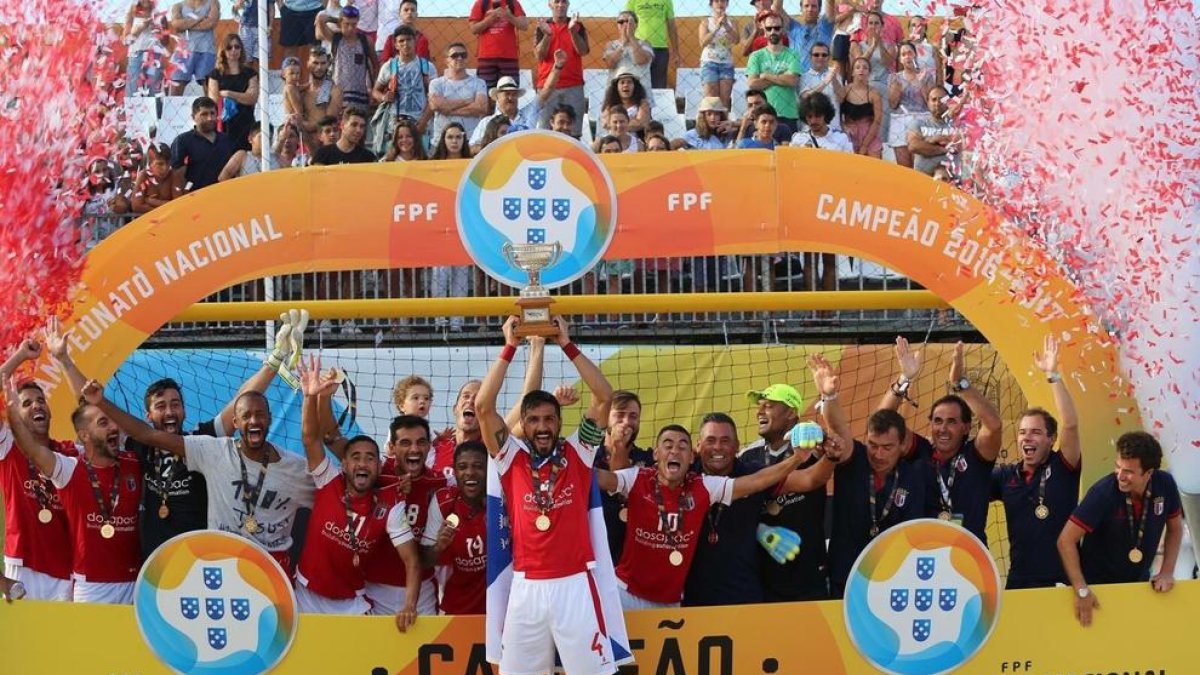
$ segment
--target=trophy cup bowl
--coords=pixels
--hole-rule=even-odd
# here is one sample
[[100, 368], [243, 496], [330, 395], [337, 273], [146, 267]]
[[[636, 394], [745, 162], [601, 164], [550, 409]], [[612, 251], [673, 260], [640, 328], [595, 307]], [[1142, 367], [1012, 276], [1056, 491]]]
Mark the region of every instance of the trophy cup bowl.
[[557, 328], [551, 320], [549, 307], [554, 301], [549, 294], [549, 290], [541, 284], [540, 275], [542, 270], [552, 266], [559, 260], [563, 252], [562, 244], [558, 241], [550, 243], [505, 243], [501, 252], [509, 263], [527, 273], [529, 277], [529, 284], [520, 290], [517, 304], [520, 310], [521, 322], [516, 331], [518, 337], [533, 335], [552, 337], [557, 334]]

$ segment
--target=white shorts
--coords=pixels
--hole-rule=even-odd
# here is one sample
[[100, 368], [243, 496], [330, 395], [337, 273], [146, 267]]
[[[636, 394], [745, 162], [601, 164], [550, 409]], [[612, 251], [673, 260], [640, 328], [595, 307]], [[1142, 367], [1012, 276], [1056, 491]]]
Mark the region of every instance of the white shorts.
[[541, 675], [554, 670], [556, 649], [564, 670], [571, 675], [610, 675], [618, 671], [607, 637], [602, 637], [600, 599], [590, 571], [556, 579], [530, 580], [518, 573], [514, 577], [502, 634], [500, 670], [501, 675]]
[[61, 579], [21, 566], [6, 562], [4, 568], [4, 576], [12, 580], [20, 582], [24, 586], [26, 594], [25, 599], [32, 600], [55, 601], [72, 601], [72, 592], [73, 582], [69, 579]]
[[629, 592], [623, 583], [619, 582], [619, 592], [622, 608], [626, 611], [650, 609], [657, 609], [676, 608], [680, 607], [680, 603], [661, 603], [644, 599]]
[[911, 121], [918, 116], [910, 113], [892, 112], [890, 115], [890, 122], [885, 145], [892, 147], [907, 147], [907, 135]]
[[361, 596], [349, 599], [333, 599], [322, 596], [308, 589], [298, 578], [295, 587], [295, 594], [298, 608], [301, 613], [316, 614], [345, 615], [366, 615], [370, 609], [370, 603]]
[[135, 582], [89, 582], [76, 576], [73, 587], [73, 599], [75, 603], [114, 604], [133, 605]]
[[[364, 594], [372, 606], [368, 614], [373, 615], [395, 616], [405, 603], [406, 587], [366, 582]], [[423, 580], [420, 586], [420, 591], [417, 603], [417, 615], [438, 615], [437, 596], [437, 591], [433, 580]]]

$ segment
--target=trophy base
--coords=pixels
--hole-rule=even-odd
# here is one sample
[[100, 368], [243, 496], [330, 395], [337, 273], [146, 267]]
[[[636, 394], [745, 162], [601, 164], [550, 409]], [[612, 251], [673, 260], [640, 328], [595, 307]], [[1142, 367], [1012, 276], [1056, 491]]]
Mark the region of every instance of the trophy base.
[[553, 321], [549, 307], [555, 300], [549, 296], [539, 297], [520, 297], [516, 302], [521, 320], [515, 331], [515, 335], [519, 338], [538, 336], [546, 338], [552, 338], [557, 336], [559, 332], [558, 328]]

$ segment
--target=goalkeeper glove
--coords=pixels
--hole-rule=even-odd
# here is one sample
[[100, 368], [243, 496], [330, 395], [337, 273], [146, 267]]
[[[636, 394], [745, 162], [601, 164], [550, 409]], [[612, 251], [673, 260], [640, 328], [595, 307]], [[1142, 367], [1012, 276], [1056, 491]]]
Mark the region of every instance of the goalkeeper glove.
[[757, 530], [757, 538], [759, 543], [771, 556], [777, 563], [782, 564], [794, 560], [800, 551], [801, 538], [797, 533], [790, 529], [782, 527], [759, 524]]

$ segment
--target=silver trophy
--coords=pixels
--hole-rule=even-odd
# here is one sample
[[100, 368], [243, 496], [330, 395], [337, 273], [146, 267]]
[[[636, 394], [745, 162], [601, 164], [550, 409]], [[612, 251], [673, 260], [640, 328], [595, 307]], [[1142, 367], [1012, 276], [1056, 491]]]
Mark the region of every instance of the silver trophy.
[[551, 319], [549, 307], [554, 301], [549, 292], [541, 283], [540, 277], [541, 271], [556, 264], [563, 254], [563, 247], [558, 241], [550, 243], [505, 243], [501, 252], [509, 263], [527, 273], [529, 277], [529, 283], [520, 290], [517, 304], [521, 312], [521, 321], [516, 330], [518, 337], [534, 335], [545, 337], [554, 337], [558, 331]]

